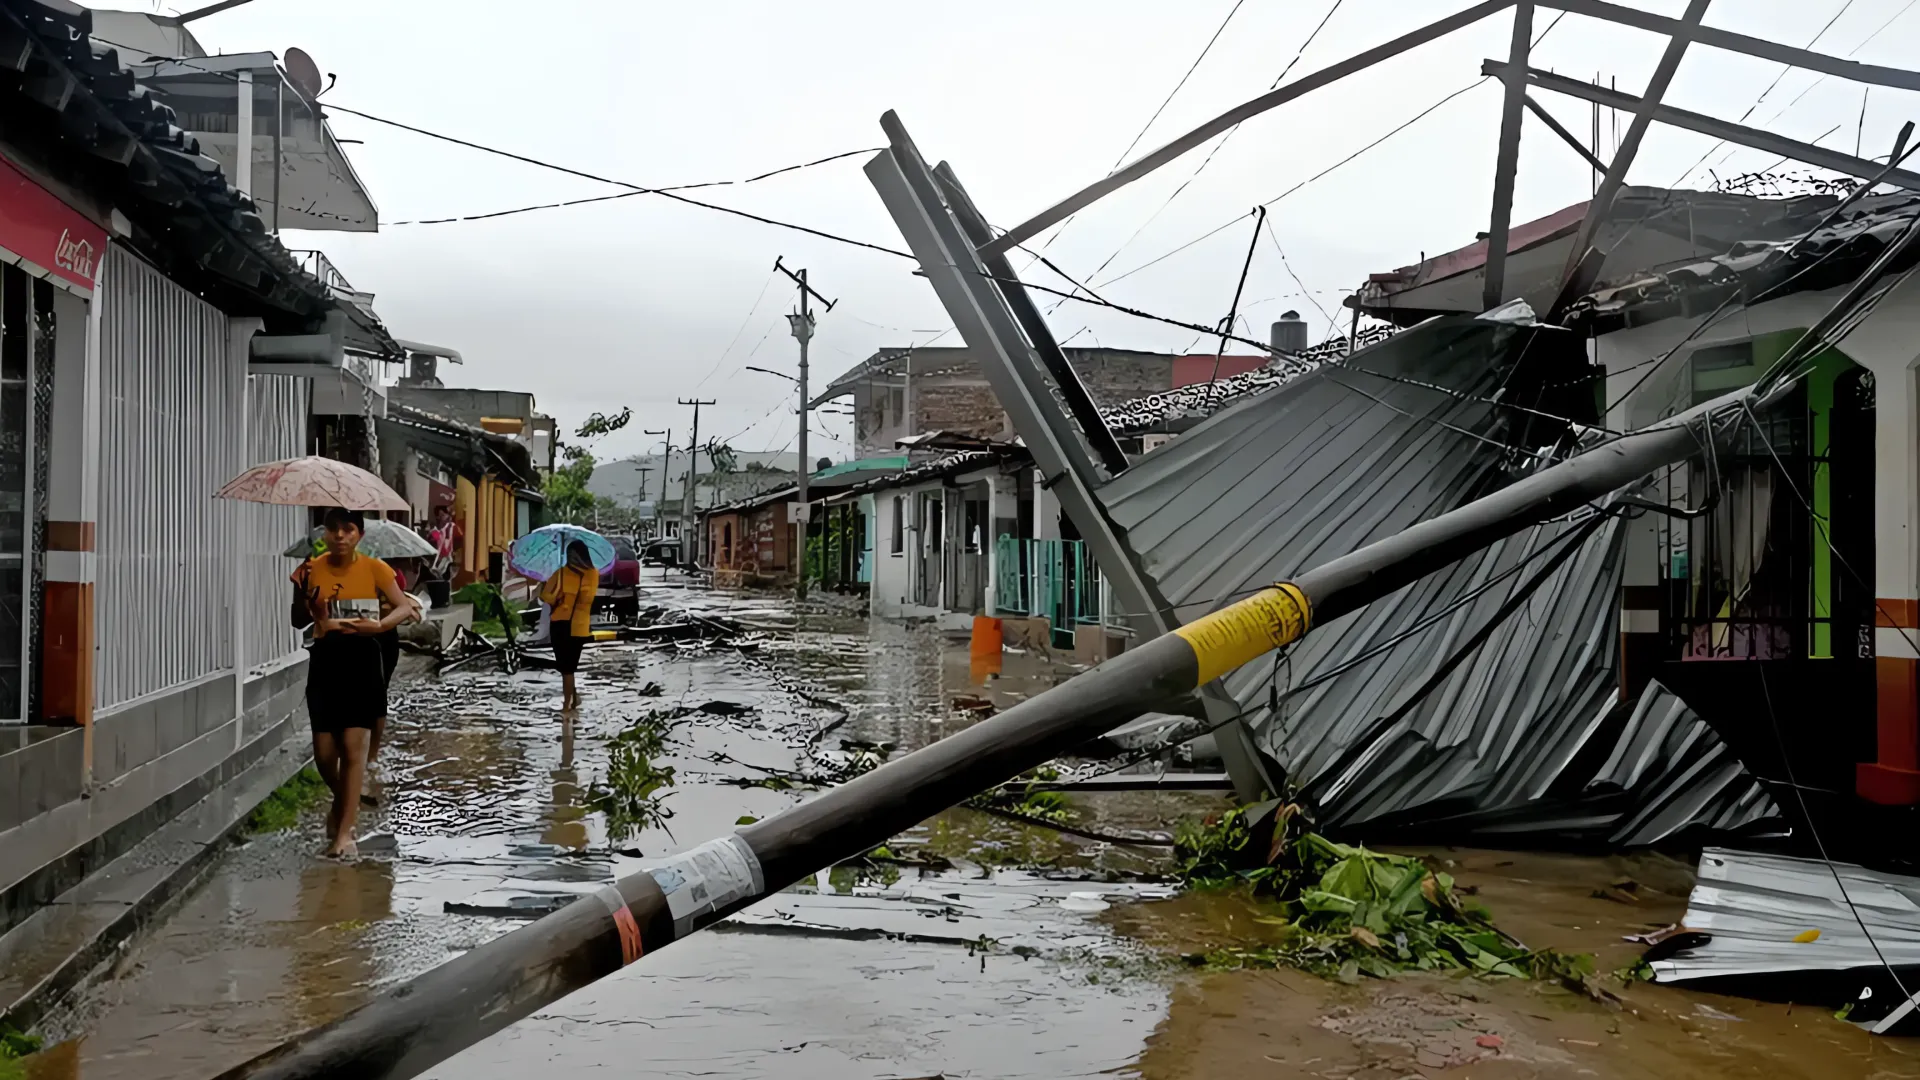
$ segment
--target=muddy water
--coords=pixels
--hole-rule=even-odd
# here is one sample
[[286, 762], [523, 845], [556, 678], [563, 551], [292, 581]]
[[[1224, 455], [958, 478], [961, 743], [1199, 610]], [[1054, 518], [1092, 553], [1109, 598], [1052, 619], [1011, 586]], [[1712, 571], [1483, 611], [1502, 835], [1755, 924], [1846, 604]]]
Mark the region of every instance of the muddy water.
[[[1191, 976], [1176, 989], [1165, 1021], [1140, 1062], [1140, 1075], [1151, 1080], [1273, 1074], [1348, 1080], [1396, 1080], [1407, 1076], [1499, 1078], [1582, 1076], [1613, 1080], [1708, 1077], [1726, 1080], [1808, 1080], [1920, 1077], [1920, 1049], [1910, 1040], [1873, 1037], [1819, 1009], [1774, 1005], [1603, 977], [1600, 984], [1621, 997], [1620, 1006], [1600, 1004], [1556, 986], [1516, 980], [1488, 981], [1439, 976], [1411, 976], [1348, 986], [1290, 971], [1237, 971]], [[1627, 967], [1640, 953], [1623, 936], [1670, 924], [1682, 916], [1692, 877], [1687, 866], [1659, 856], [1605, 857], [1428, 849], [1414, 852], [1443, 864], [1493, 912], [1503, 929], [1532, 946], [1595, 954], [1602, 973]], [[1257, 904], [1235, 896], [1194, 894], [1115, 910], [1107, 919], [1130, 935], [1173, 953], [1259, 940], [1270, 931]]]
[[[255, 838], [231, 853], [170, 918], [147, 934], [49, 1033], [70, 1039], [47, 1056], [42, 1074], [100, 1079], [208, 1077], [497, 935], [578, 892], [636, 869], [638, 858], [668, 854], [790, 805], [807, 794], [736, 783], [832, 759], [844, 738], [912, 749], [976, 721], [950, 704], [956, 694], [1009, 705], [1074, 673], [1047, 658], [1010, 653], [997, 675], [971, 670], [965, 651], [925, 628], [868, 622], [822, 606], [796, 621], [786, 605], [690, 591], [661, 595], [665, 603], [733, 617], [757, 628], [752, 650], [597, 645], [586, 654], [581, 715], [562, 718], [557, 675], [471, 671], [397, 686], [388, 742], [374, 775], [382, 806], [362, 826], [394, 833], [398, 849], [345, 864], [316, 858], [318, 828]], [[970, 854], [949, 870], [892, 869], [862, 878], [843, 872], [768, 900], [719, 932], [697, 935], [546, 1010], [443, 1066], [435, 1076], [520, 1076], [556, 1060], [571, 1068], [632, 1067], [643, 1053], [652, 1075], [1095, 1076], [1133, 1061], [1166, 1008], [1166, 988], [1145, 953], [1095, 921], [1100, 908], [1158, 894], [1152, 886], [1042, 878], [1005, 867], [1035, 860], [1105, 865], [1055, 834], [957, 811], [913, 831], [901, 849]], [[591, 787], [607, 777], [608, 740], [648, 717], [665, 717], [665, 750], [654, 764], [674, 768], [663, 824], [620, 836], [590, 804]]]

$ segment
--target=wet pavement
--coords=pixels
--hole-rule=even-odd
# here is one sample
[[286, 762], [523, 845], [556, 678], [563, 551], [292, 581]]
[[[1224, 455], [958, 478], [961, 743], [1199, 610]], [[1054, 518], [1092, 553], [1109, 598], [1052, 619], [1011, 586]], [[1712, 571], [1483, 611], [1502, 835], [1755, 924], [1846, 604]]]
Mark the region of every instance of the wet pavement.
[[[581, 715], [562, 718], [558, 675], [534, 669], [507, 676], [477, 668], [396, 685], [388, 742], [374, 773], [382, 804], [362, 825], [395, 834], [396, 850], [345, 864], [318, 858], [318, 825], [247, 841], [47, 1031], [69, 1040], [41, 1072], [91, 1079], [209, 1077], [444, 961], [601, 882], [790, 805], [808, 793], [766, 778], [844, 765], [843, 741], [912, 749], [974, 722], [979, 711], [952, 707], [955, 696], [1010, 704], [1074, 673], [1048, 658], [1009, 653], [996, 676], [970, 668], [966, 649], [925, 626], [866, 621], [825, 603], [796, 623], [787, 603], [687, 590], [658, 594], [667, 605], [723, 615], [759, 629], [747, 651], [698, 645], [597, 645], [586, 651]], [[902, 866], [860, 876], [846, 868], [752, 908], [720, 931], [699, 934], [542, 1012], [441, 1067], [434, 1076], [524, 1076], [533, 1062], [629, 1069], [643, 1043], [651, 1075], [1096, 1076], [1136, 1059], [1167, 1005], [1165, 980], [1138, 973], [1159, 963], [1097, 921], [1108, 904], [1168, 893], [1164, 887], [1088, 878], [1091, 868], [1145, 866], [1148, 858], [956, 810], [901, 838], [900, 851], [971, 855], [939, 870]], [[627, 829], [596, 807], [617, 737], [639, 728], [662, 733], [650, 768], [674, 770], [655, 805], [668, 816]], [[1154, 820], [1184, 797], [1142, 796], [1115, 821]], [[1030, 860], [1082, 866], [1059, 881], [1005, 867]]]
[[[1417, 976], [1350, 986], [1288, 971], [1196, 971], [1180, 963], [1181, 954], [1260, 941], [1273, 914], [1231, 894], [1176, 894], [1135, 873], [1157, 867], [1158, 852], [1089, 842], [959, 809], [941, 815], [888, 845], [902, 861], [836, 868], [565, 999], [436, 1068], [435, 1078], [524, 1078], [544, 1066], [650, 1076], [890, 1078], [1299, 1075], [1351, 1080], [1427, 1077], [1920, 1077], [1920, 1052], [1904, 1040], [1871, 1038], [1819, 1011], [1615, 982], [1625, 1005], [1611, 1008], [1543, 983]], [[510, 676], [474, 669], [397, 686], [389, 743], [375, 774], [383, 805], [366, 824], [395, 834], [395, 850], [344, 864], [318, 858], [318, 824], [242, 844], [45, 1032], [63, 1042], [37, 1060], [40, 1078], [203, 1080], [612, 878], [809, 797], [778, 778], [836, 770], [873, 743], [910, 750], [978, 721], [981, 698], [1003, 708], [1075, 672], [1052, 658], [1010, 652], [996, 675], [969, 664], [966, 648], [925, 626], [872, 622], [822, 603], [796, 621], [784, 600], [673, 589], [654, 601], [754, 626], [746, 647], [595, 645], [586, 654], [581, 715], [562, 718], [558, 676], [535, 669]], [[1626, 966], [1636, 953], [1619, 938], [1679, 918], [1691, 875], [1672, 860], [1433, 850], [1422, 852], [1476, 890], [1505, 929], [1534, 946], [1597, 953], [1602, 973]], [[1106, 831], [1161, 827], [1222, 804], [1200, 794], [1075, 795], [1076, 825]], [[1640, 883], [1628, 901], [1595, 894], [1623, 878]]]

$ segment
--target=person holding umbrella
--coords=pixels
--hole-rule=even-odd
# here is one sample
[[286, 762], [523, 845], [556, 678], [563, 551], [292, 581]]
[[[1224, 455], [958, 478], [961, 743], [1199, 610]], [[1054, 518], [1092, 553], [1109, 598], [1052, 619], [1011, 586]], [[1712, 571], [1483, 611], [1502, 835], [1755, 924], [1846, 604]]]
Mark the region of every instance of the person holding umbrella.
[[591, 617], [593, 602], [598, 590], [599, 577], [586, 543], [576, 539], [566, 545], [566, 562], [547, 579], [540, 590], [539, 599], [549, 607], [550, 638], [557, 667], [563, 679], [563, 712], [571, 712], [578, 708], [579, 698], [576, 683], [576, 672], [584, 645], [591, 635]]
[[334, 795], [328, 826], [327, 856], [346, 857], [355, 854], [354, 830], [373, 731], [387, 712], [387, 679], [380, 639], [412, 613], [413, 607], [387, 563], [356, 551], [366, 527], [361, 511], [336, 507], [327, 511], [322, 525], [326, 552], [303, 563], [291, 577], [304, 598], [314, 633], [306, 692], [316, 767]]

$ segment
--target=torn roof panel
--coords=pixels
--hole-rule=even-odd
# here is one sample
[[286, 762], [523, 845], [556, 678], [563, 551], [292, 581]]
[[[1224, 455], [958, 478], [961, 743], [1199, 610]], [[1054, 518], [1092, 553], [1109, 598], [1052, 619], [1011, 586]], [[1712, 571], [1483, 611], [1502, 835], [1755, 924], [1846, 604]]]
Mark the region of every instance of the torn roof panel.
[[[1833, 288], [1851, 283], [1886, 246], [1898, 239], [1920, 212], [1920, 196], [1904, 193], [1864, 198], [1831, 222], [1807, 233], [1773, 238], [1747, 237], [1707, 257], [1642, 268], [1605, 282], [1570, 307], [1567, 322], [1599, 333], [1680, 315], [1703, 314], [1734, 293], [1747, 305], [1800, 292]], [[1920, 252], [1912, 252], [1889, 270], [1897, 273], [1920, 260]]]
[[[1710, 847], [1703, 850], [1683, 926], [1711, 935], [1711, 942], [1650, 963], [1658, 982], [1669, 982], [1881, 968], [1881, 958], [1898, 967], [1920, 966], [1920, 878], [1868, 870], [1858, 865]], [[1795, 940], [1817, 930], [1813, 940]]]
[[[1743, 241], [1789, 238], [1809, 227], [1838, 200], [1830, 194], [1770, 200], [1738, 193], [1645, 187], [1625, 187], [1596, 233], [1594, 245], [1606, 253], [1602, 276], [1617, 278], [1654, 265], [1710, 256]], [[1480, 312], [1488, 242], [1483, 238], [1463, 247], [1384, 274], [1374, 274], [1349, 303], [1363, 312], [1403, 323], [1443, 312]], [[1588, 208], [1585, 201], [1538, 219], [1513, 225], [1507, 268], [1507, 294], [1546, 310], [1558, 292], [1574, 235]]]
[[[1325, 822], [1377, 835], [1509, 838], [1520, 833], [1578, 841], [1647, 844], [1687, 833], [1769, 831], [1777, 817], [1772, 800], [1711, 729], [1662, 688], [1628, 705], [1618, 702], [1614, 635], [1622, 540], [1618, 522], [1607, 522], [1538, 587], [1508, 625], [1492, 633], [1442, 677], [1442, 666], [1487, 623], [1575, 526], [1560, 520], [1508, 538], [1308, 635], [1279, 660], [1244, 667], [1226, 679], [1228, 693], [1250, 716], [1256, 740], [1304, 791]], [[1223, 410], [1102, 487], [1098, 495], [1153, 583], [1187, 622], [1245, 592], [1294, 575], [1491, 492], [1515, 479], [1527, 458], [1504, 441], [1514, 436], [1513, 412], [1495, 403], [1533, 334], [1557, 332], [1451, 315], [1412, 328], [1339, 364], [1329, 364]], [[1292, 693], [1276, 714], [1265, 708], [1276, 682]]]

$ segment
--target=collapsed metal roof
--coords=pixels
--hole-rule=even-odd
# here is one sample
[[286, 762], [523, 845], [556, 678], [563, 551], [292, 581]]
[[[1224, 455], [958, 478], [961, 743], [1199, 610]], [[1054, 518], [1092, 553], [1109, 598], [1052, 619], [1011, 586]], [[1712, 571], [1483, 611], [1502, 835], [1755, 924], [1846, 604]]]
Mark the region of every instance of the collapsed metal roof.
[[[1598, 288], [1569, 307], [1568, 322], [1595, 334], [1675, 316], [1703, 313], [1734, 293], [1745, 306], [1794, 293], [1834, 288], [1852, 283], [1883, 250], [1905, 233], [1920, 211], [1920, 198], [1910, 193], [1866, 197], [1819, 228], [1782, 237], [1748, 237], [1709, 257], [1639, 268]], [[1824, 195], [1787, 201], [1825, 214], [1837, 200]], [[1920, 255], [1909, 254], [1887, 268], [1891, 273], [1907, 269]]]
[[[1578, 526], [1561, 520], [1510, 538], [1313, 633], [1279, 662], [1244, 667], [1225, 681], [1262, 747], [1314, 801], [1324, 822], [1379, 836], [1442, 833], [1454, 839], [1525, 835], [1617, 844], [1648, 844], [1686, 832], [1768, 831], [1777, 814], [1764, 789], [1701, 719], [1656, 683], [1639, 701], [1619, 701], [1614, 614], [1623, 545], [1619, 523], [1610, 520], [1553, 572], [1515, 615], [1449, 672], [1441, 668], [1541, 565], [1541, 555]], [[1523, 441], [1536, 414], [1500, 400], [1530, 349], [1545, 353], [1540, 336], [1564, 331], [1454, 315], [1436, 319], [1223, 410], [1096, 490], [1098, 497], [1148, 576], [1186, 622], [1266, 583], [1285, 579], [1505, 486], [1534, 460]], [[1289, 698], [1270, 710], [1276, 687]]]

